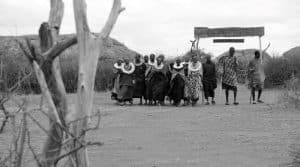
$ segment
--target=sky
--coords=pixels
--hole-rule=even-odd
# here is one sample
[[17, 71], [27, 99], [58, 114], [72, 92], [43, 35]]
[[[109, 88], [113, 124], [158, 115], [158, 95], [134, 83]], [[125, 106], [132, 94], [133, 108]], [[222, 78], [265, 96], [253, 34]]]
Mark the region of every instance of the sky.
[[[240, 27], [265, 26], [265, 35], [262, 39], [262, 44], [263, 48], [271, 42], [271, 46], [268, 52], [272, 54], [280, 54], [292, 48], [300, 45], [300, 0], [122, 0], [122, 4], [126, 9], [120, 16], [113, 30], [111, 36], [124, 44], [130, 48], [144, 55], [152, 53], [158, 54], [162, 53], [168, 56], [178, 56], [188, 51], [191, 45], [189, 41], [194, 39], [194, 27], [208, 27], [212, 28], [221, 27]], [[39, 26], [42, 22], [48, 20], [50, 5], [50, 0], [0, 0], [0, 35], [14, 35], [37, 34]], [[107, 18], [112, 5], [112, 0], [86, 0], [87, 4], [89, 26], [92, 32], [100, 32]], [[238, 49], [255, 48], [259, 47], [257, 37], [248, 37], [243, 44], [214, 44], [211, 38], [205, 39], [201, 39], [199, 45], [201, 49], [214, 55], [218, 55], [228, 50], [231, 45]], [[72, 0], [64, 0], [65, 6], [65, 13], [61, 29], [61, 34], [68, 33], [75, 33], [75, 27]]]

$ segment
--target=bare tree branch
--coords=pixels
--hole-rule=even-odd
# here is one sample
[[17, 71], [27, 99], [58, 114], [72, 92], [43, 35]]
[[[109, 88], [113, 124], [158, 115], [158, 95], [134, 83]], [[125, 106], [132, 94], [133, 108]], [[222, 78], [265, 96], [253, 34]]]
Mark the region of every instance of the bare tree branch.
[[60, 156], [55, 159], [55, 164], [57, 164], [59, 160], [60, 160], [68, 156], [69, 156], [74, 153], [81, 149], [86, 147], [89, 146], [101, 146], [104, 144], [101, 142], [89, 142], [85, 144], [73, 149], [66, 153]]
[[51, 0], [50, 3], [50, 10], [48, 22], [50, 26], [54, 44], [58, 41], [57, 40], [59, 32], [63, 17], [64, 13], [64, 4], [62, 0]]
[[35, 60], [33, 56], [32, 57], [31, 53], [29, 53], [24, 45], [21, 41], [17, 40], [16, 41], [18, 44], [20, 48], [23, 53], [28, 59], [31, 63], [33, 60]]
[[108, 38], [117, 20], [120, 13], [126, 9], [121, 6], [121, 0], [114, 0], [112, 8], [108, 19], [100, 34], [101, 34], [101, 38]]
[[[76, 30], [80, 35], [81, 36], [89, 36], [90, 30], [87, 21], [86, 3], [85, 0], [73, 0], [74, 11], [77, 11], [75, 12], [74, 13], [76, 19], [75, 20], [76, 26]], [[80, 37], [79, 41], [83, 41], [85, 39], [81, 39]]]
[[31, 140], [30, 133], [31, 132], [27, 131], [27, 144], [30, 150], [31, 151], [36, 162], [38, 167], [42, 167], [42, 165], [36, 153], [35, 152], [35, 151], [32, 146], [31, 144]]
[[24, 145], [26, 144], [24, 144], [26, 139], [27, 127], [27, 120], [26, 115], [27, 117], [26, 113], [27, 114], [26, 112], [27, 108], [27, 101], [26, 103], [22, 110], [24, 111], [22, 121], [21, 132], [20, 147], [18, 149], [16, 167], [20, 167], [22, 166], [22, 162], [24, 150]]
[[56, 109], [55, 105], [53, 101], [50, 93], [45, 79], [44, 74], [40, 68], [36, 61], [33, 61], [33, 66], [36, 73], [37, 78], [43, 94], [47, 101], [49, 105], [49, 107], [52, 113], [54, 118], [58, 124], [62, 125], [59, 115]]
[[75, 36], [73, 37], [72, 37], [61, 42], [56, 43], [53, 47], [43, 54], [43, 56], [47, 59], [53, 60], [57, 57], [65, 50], [73, 45], [77, 43], [77, 37]]

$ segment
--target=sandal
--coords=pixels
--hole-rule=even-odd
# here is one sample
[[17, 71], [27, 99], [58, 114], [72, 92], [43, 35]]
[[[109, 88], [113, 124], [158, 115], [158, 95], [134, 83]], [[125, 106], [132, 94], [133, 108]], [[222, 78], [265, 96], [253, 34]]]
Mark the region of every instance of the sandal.
[[257, 100], [258, 103], [265, 103], [261, 100]]
[[239, 105], [239, 103], [237, 102], [232, 103], [235, 105]]

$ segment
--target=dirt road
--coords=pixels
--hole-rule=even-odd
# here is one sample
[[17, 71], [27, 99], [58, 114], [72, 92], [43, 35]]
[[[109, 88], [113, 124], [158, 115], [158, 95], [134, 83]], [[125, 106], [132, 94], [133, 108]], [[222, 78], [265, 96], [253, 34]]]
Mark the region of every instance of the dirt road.
[[[88, 134], [88, 138], [93, 141], [99, 141], [104, 142], [104, 146], [89, 148], [89, 154], [91, 167], [184, 167], [197, 167], [201, 166], [210, 167], [252, 167], [256, 166], [263, 167], [285, 166], [293, 160], [289, 153], [291, 149], [297, 147], [300, 133], [300, 112], [281, 109], [264, 104], [254, 105], [249, 105], [249, 92], [243, 90], [239, 92], [240, 106], [224, 106], [223, 95], [218, 95], [216, 106], [207, 106], [199, 105], [196, 107], [149, 107], [136, 105], [121, 107], [113, 104], [109, 98], [109, 94], [101, 93], [96, 95], [95, 108], [100, 109], [102, 114], [101, 127], [98, 131]], [[267, 104], [272, 104], [277, 103], [278, 91], [267, 91], [264, 95], [264, 99]], [[38, 130], [38, 128], [33, 127], [32, 133], [34, 133], [33, 142], [38, 149], [42, 145], [43, 133]], [[5, 136], [0, 136], [0, 142], [5, 141]], [[70, 96], [72, 100], [75, 97]]]
[[[289, 155], [290, 147], [293, 147], [300, 134], [300, 113], [272, 108], [268, 105], [264, 104], [260, 105], [249, 105], [249, 94], [246, 90], [240, 92], [240, 106], [224, 106], [223, 96], [219, 94], [216, 106], [206, 106], [200, 105], [196, 107], [146, 107], [142, 106], [122, 107], [112, 105], [108, 102], [99, 107], [104, 115], [101, 124], [102, 127], [97, 134], [91, 135], [91, 139], [103, 141], [105, 143], [102, 148], [90, 148], [91, 165], [133, 167], [145, 166], [152, 167], [169, 167], [208, 166], [217, 167], [223, 166], [234, 167], [250, 167], [257, 166], [264, 167], [285, 166], [285, 163], [289, 163], [293, 159]], [[267, 91], [264, 96], [264, 100], [269, 104], [276, 103], [278, 95], [276, 91]], [[103, 97], [98, 97], [97, 102], [101, 103]]]

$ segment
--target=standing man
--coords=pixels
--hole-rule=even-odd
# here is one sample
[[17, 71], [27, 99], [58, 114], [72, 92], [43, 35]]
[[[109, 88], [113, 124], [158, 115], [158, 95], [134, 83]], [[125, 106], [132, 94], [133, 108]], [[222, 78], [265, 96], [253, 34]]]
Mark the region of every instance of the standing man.
[[[264, 73], [263, 67], [260, 60], [260, 53], [259, 51], [255, 51], [255, 55], [253, 60], [251, 60], [248, 66], [248, 73], [249, 87], [251, 90], [251, 94], [253, 102], [251, 103], [254, 104], [258, 103], [262, 103], [264, 102], [260, 99], [261, 97], [264, 81], [265, 76]], [[255, 91], [258, 91], [257, 101], [255, 101]]]
[[223, 65], [222, 84], [222, 89], [225, 89], [226, 102], [225, 105], [229, 105], [229, 92], [230, 90], [233, 91], [234, 95], [234, 105], [238, 105], [239, 104], [237, 101], [237, 60], [235, 56], [234, 57], [235, 51], [235, 50], [232, 46], [229, 50], [229, 55], [222, 58], [222, 60], [221, 64]]
[[206, 103], [204, 104], [208, 105], [210, 104], [209, 101], [209, 97], [211, 97], [211, 104], [215, 104], [214, 96], [215, 98], [215, 90], [217, 87], [217, 81], [216, 70], [215, 63], [211, 61], [211, 57], [209, 54], [206, 58], [206, 62], [203, 65], [203, 80], [202, 78], [204, 94], [206, 101]]

